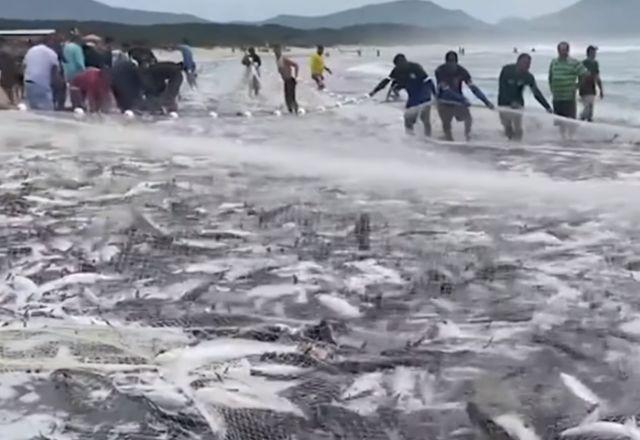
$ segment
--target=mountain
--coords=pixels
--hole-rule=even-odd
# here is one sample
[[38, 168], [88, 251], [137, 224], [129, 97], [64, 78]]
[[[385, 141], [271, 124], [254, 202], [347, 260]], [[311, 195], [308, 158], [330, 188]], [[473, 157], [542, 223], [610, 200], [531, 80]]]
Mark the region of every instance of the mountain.
[[600, 35], [609, 35], [638, 34], [638, 17], [640, 17], [640, 0], [582, 0], [573, 5], [554, 13], [545, 15], [534, 19], [529, 22], [529, 27], [538, 31], [561, 31], [570, 35], [580, 34], [585, 35], [595, 34]]
[[138, 10], [112, 7], [94, 0], [0, 0], [0, 18], [12, 20], [63, 20], [86, 21], [98, 21], [137, 25], [192, 23], [201, 23], [206, 21], [191, 15], [144, 11]]
[[324, 28], [333, 29], [370, 24], [392, 24], [413, 26], [433, 29], [454, 28], [477, 29], [487, 29], [489, 25], [468, 15], [462, 11], [445, 9], [430, 1], [414, 0], [402, 0], [388, 3], [369, 5], [323, 16], [313, 17], [286, 15], [281, 15], [266, 21], [265, 24], [273, 24], [300, 29], [317, 29]]

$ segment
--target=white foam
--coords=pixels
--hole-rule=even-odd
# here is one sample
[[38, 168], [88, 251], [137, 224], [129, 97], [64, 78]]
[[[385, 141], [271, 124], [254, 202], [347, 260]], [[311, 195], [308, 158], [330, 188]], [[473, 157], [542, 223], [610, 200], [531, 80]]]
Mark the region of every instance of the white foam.
[[359, 308], [349, 303], [346, 299], [338, 297], [337, 295], [322, 294], [316, 296], [317, 300], [324, 306], [329, 309], [337, 315], [344, 318], [360, 318], [362, 314], [359, 309]]

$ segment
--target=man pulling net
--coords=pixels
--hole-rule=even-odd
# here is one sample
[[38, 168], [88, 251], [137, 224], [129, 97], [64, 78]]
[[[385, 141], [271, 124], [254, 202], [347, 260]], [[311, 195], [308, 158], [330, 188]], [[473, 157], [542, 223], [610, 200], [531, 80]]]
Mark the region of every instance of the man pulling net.
[[484, 94], [472, 81], [470, 73], [462, 66], [458, 64], [458, 53], [451, 51], [445, 55], [445, 64], [441, 65], [436, 71], [436, 78], [438, 85], [438, 110], [442, 123], [445, 139], [449, 141], [453, 141], [452, 129], [452, 122], [454, 118], [460, 122], [464, 122], [466, 139], [470, 140], [471, 129], [473, 120], [469, 109], [470, 104], [462, 92], [462, 86], [464, 82], [476, 97], [484, 103], [489, 109], [494, 109], [494, 105], [488, 100]]
[[242, 60], [242, 64], [246, 67], [245, 77], [249, 87], [249, 92], [250, 96], [258, 96], [261, 89], [261, 71], [262, 61], [260, 56], [256, 52], [255, 47], [250, 47]]
[[393, 61], [395, 67], [390, 73], [388, 77], [382, 80], [370, 94], [371, 97], [387, 87], [390, 83], [394, 82], [397, 88], [406, 90], [408, 95], [404, 119], [405, 130], [410, 134], [414, 134], [414, 127], [418, 119], [422, 121], [426, 136], [431, 136], [431, 126], [430, 117], [431, 101], [436, 91], [433, 82], [426, 73], [421, 65], [413, 62], [409, 62], [403, 54], [397, 54]]
[[501, 72], [499, 82], [499, 89], [498, 106], [504, 109], [508, 108], [515, 111], [503, 110], [500, 111], [500, 119], [504, 129], [506, 137], [511, 140], [521, 140], [523, 136], [522, 111], [524, 107], [524, 102], [523, 93], [525, 86], [529, 86], [537, 101], [550, 113], [554, 111], [538, 87], [534, 76], [530, 71], [532, 59], [530, 55], [526, 54], [522, 54], [517, 58], [517, 63], [505, 65]]

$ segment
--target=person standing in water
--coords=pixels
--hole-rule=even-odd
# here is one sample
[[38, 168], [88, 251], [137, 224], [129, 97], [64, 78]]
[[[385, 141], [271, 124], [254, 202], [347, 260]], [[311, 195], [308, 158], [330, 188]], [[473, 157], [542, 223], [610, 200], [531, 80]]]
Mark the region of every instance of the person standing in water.
[[494, 105], [488, 100], [484, 94], [472, 81], [470, 73], [463, 67], [458, 64], [458, 55], [453, 51], [449, 51], [445, 57], [445, 63], [438, 68], [435, 73], [438, 86], [438, 110], [442, 123], [445, 139], [449, 141], [453, 141], [452, 128], [452, 122], [454, 118], [460, 122], [464, 122], [466, 139], [470, 140], [472, 124], [472, 117], [469, 108], [470, 104], [463, 94], [462, 89], [463, 83], [466, 83], [472, 93], [490, 109], [495, 109]]
[[311, 76], [317, 85], [319, 90], [325, 90], [324, 75], [325, 72], [332, 74], [332, 70], [325, 66], [324, 53], [324, 47], [321, 45], [319, 45], [315, 54], [312, 55], [310, 61]]
[[283, 55], [281, 46], [275, 46], [274, 49], [278, 70], [284, 83], [284, 93], [286, 106], [289, 112], [297, 114], [299, 110], [299, 108], [296, 97], [297, 80], [299, 73], [299, 65], [287, 57]]
[[[552, 60], [549, 70], [549, 83], [553, 99], [553, 106], [555, 114], [564, 118], [572, 119], [576, 119], [577, 113], [576, 92], [577, 92], [579, 80], [584, 77], [589, 73], [586, 67], [576, 59], [570, 57], [570, 45], [566, 42], [562, 42], [557, 45], [558, 57]], [[560, 131], [563, 138], [570, 137], [575, 133], [575, 126], [561, 122], [557, 122], [560, 128]]]
[[604, 99], [604, 94], [602, 82], [600, 76], [600, 70], [598, 61], [596, 61], [597, 47], [590, 45], [586, 51], [587, 57], [583, 62], [584, 67], [589, 71], [588, 75], [583, 77], [579, 88], [579, 93], [583, 107], [583, 110], [581, 114], [581, 120], [591, 122], [593, 121], [594, 111], [597, 89], [599, 90], [599, 95], [601, 99]]
[[408, 134], [413, 134], [415, 125], [418, 119], [422, 121], [426, 136], [431, 136], [431, 129], [430, 114], [432, 98], [436, 92], [434, 83], [429, 77], [420, 64], [409, 62], [403, 54], [397, 54], [393, 61], [395, 67], [391, 72], [387, 78], [383, 79], [369, 95], [372, 97], [385, 88], [393, 81], [398, 88], [407, 90], [408, 97], [404, 118], [405, 129]]
[[260, 81], [262, 61], [260, 56], [256, 52], [254, 47], [249, 47], [245, 55], [242, 60], [242, 64], [246, 67], [246, 76], [249, 87], [249, 91], [250, 95], [259, 96], [261, 85], [261, 81]]
[[175, 48], [180, 51], [184, 60], [182, 62], [188, 85], [193, 89], [197, 87], [197, 72], [196, 74], [197, 66], [194, 57], [192, 48], [188, 39], [184, 38], [181, 44]]
[[520, 111], [524, 108], [524, 103], [523, 92], [526, 85], [530, 88], [536, 99], [549, 113], [553, 112], [551, 107], [546, 99], [538, 87], [534, 76], [530, 73], [530, 69], [532, 60], [531, 56], [527, 54], [522, 54], [517, 58], [517, 63], [504, 66], [501, 72], [499, 82], [499, 88], [498, 107], [507, 108], [517, 111], [500, 110], [500, 119], [505, 131], [506, 137], [511, 140], [521, 140], [523, 135], [522, 120], [523, 115]]

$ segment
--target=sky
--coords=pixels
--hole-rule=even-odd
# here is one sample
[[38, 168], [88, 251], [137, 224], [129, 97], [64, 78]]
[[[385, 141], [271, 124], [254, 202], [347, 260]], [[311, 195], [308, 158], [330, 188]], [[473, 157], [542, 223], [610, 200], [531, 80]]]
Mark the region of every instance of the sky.
[[[188, 12], [213, 21], [223, 22], [234, 21], [258, 21], [281, 14], [306, 15], [321, 15], [367, 4], [386, 2], [390, 0], [323, 0], [317, 1], [305, 0], [152, 0], [100, 0], [114, 6], [162, 11], [179, 12]], [[555, 11], [574, 3], [578, 0], [433, 0], [444, 7], [452, 9], [461, 9], [476, 17], [489, 22], [496, 22], [503, 18], [515, 16], [527, 18]]]

